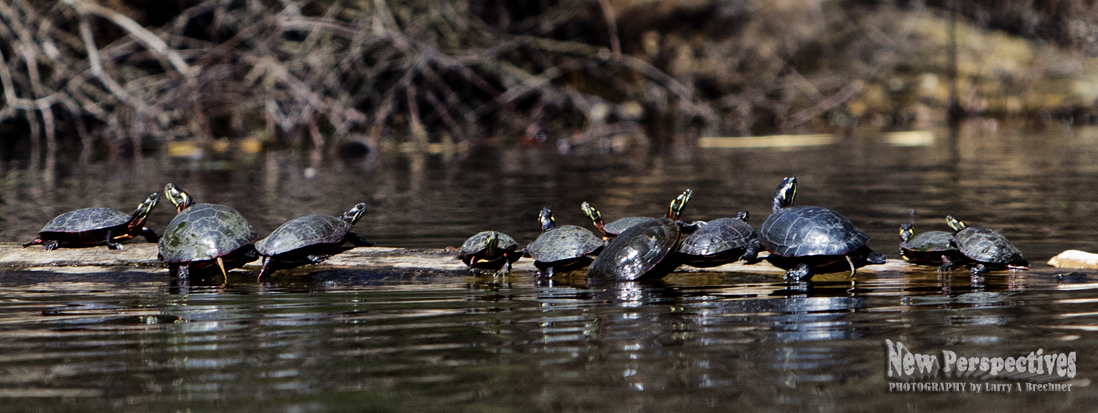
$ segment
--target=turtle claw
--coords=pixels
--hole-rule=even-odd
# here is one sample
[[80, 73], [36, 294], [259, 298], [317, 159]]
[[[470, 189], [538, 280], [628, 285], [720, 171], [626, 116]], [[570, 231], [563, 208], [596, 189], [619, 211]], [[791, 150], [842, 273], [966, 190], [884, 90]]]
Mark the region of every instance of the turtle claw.
[[948, 272], [954, 270], [955, 264], [948, 256], [943, 254], [941, 258], [942, 258], [942, 264], [938, 267], [937, 272]]
[[318, 255], [310, 255], [306, 257], [308, 260], [314, 264], [318, 264], [324, 261], [330, 257], [330, 255], [322, 255], [316, 254]]
[[49, 240], [42, 242], [42, 243], [45, 249], [45, 250], [50, 251], [57, 249], [60, 243], [56, 240]]
[[810, 268], [808, 264], [804, 263], [799, 263], [794, 267], [787, 271], [784, 276], [784, 279], [788, 281], [808, 281], [812, 276]]
[[971, 274], [973, 278], [979, 277], [986, 273], [990, 271], [990, 270], [985, 264], [981, 263], [976, 265], [971, 268]]
[[870, 264], [883, 264], [887, 263], [887, 256], [880, 253], [872, 252], [867, 255], [866, 262]]

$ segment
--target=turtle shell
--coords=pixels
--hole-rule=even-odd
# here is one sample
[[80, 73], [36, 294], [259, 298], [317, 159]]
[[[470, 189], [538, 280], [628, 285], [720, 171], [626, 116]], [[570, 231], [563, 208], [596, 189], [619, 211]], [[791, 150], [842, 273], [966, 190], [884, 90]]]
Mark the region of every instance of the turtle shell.
[[684, 238], [678, 252], [689, 256], [704, 257], [715, 256], [730, 251], [746, 249], [750, 242], [756, 239], [756, 230], [743, 220], [732, 218], [722, 218], [705, 222], [697, 222], [698, 229]]
[[974, 261], [991, 264], [1022, 266], [1028, 266], [1028, 262], [1020, 251], [1008, 241], [1006, 237], [991, 229], [982, 227], [968, 227], [956, 233], [956, 243], [961, 253]]
[[272, 256], [285, 253], [309, 246], [321, 244], [331, 244], [340, 243], [352, 228], [351, 224], [337, 217], [319, 214], [294, 218], [284, 223], [274, 230], [270, 235], [256, 243], [255, 247], [258, 253], [264, 256]]
[[535, 265], [542, 263], [553, 263], [578, 259], [593, 254], [605, 245], [603, 241], [587, 229], [572, 224], [552, 228], [544, 232], [533, 242], [528, 245], [525, 250], [527, 254], [535, 260]]
[[182, 211], [169, 223], [165, 232], [159, 242], [159, 250], [162, 260], [169, 263], [183, 263], [210, 260], [227, 255], [252, 241], [256, 236], [256, 231], [239, 212], [232, 208], [224, 205], [200, 203], [189, 207]]
[[627, 229], [635, 225], [656, 220], [658, 218], [646, 217], [623, 217], [603, 226], [606, 233], [614, 235], [618, 235]]
[[667, 218], [658, 218], [630, 227], [611, 240], [590, 266], [586, 275], [590, 278], [608, 280], [629, 281], [645, 278], [658, 278], [675, 269], [674, 260], [667, 259], [677, 250], [682, 232], [678, 223]]
[[92, 231], [109, 228], [126, 224], [131, 220], [132, 216], [109, 208], [91, 207], [67, 212], [51, 219], [38, 233], [75, 233]]
[[[474, 256], [482, 254], [486, 252], [486, 244], [489, 234], [495, 233], [498, 239], [497, 250], [497, 255], [490, 257], [482, 257], [481, 259], [488, 261], [494, 261], [502, 257], [504, 253], [517, 251], [518, 247], [518, 243], [511, 237], [505, 234], [494, 231], [482, 231], [467, 239], [463, 244], [459, 250], [459, 257], [465, 264], [469, 265]], [[515, 261], [522, 255], [515, 254]]]
[[900, 247], [902, 251], [921, 252], [926, 252], [930, 253], [937, 252], [957, 251], [957, 247], [954, 240], [954, 234], [950, 232], [940, 231], [927, 231], [919, 234], [907, 242], [901, 243]]
[[771, 254], [786, 257], [838, 256], [847, 254], [863, 247], [870, 237], [857, 228], [844, 216], [827, 208], [812, 206], [782, 208], [778, 209], [768, 216], [759, 229], [758, 234], [759, 240]]

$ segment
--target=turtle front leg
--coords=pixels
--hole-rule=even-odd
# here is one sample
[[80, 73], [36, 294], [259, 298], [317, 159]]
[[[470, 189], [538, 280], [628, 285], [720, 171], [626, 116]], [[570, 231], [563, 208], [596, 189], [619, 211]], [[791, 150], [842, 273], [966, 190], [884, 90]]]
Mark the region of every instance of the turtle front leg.
[[123, 249], [122, 245], [113, 241], [114, 235], [112, 230], [108, 230], [107, 232], [105, 241], [108, 248], [114, 250], [119, 250]]
[[189, 265], [172, 264], [169, 268], [169, 273], [175, 276], [181, 280], [185, 280], [189, 278]]
[[272, 261], [273, 261], [271, 257], [264, 257], [263, 259], [261, 268], [257, 276], [256, 281], [259, 282], [262, 277], [270, 272], [270, 268]]
[[332, 255], [317, 254], [313, 254], [315, 255], [309, 255], [305, 258], [307, 259], [314, 264], [318, 264], [324, 261], [330, 257]]
[[784, 274], [784, 279], [790, 281], [807, 281], [812, 277], [811, 270], [809, 265], [805, 263], [799, 263]]
[[374, 243], [368, 241], [363, 237], [353, 232], [347, 234], [345, 239], [349, 241], [357, 247], [369, 247], [374, 245]]
[[548, 278], [552, 278], [555, 274], [553, 266], [549, 266], [544, 269], [537, 274], [541, 277]]
[[942, 261], [942, 265], [937, 268], [938, 272], [948, 272], [952, 270], [957, 264], [951, 260], [945, 253], [941, 257]]
[[971, 273], [972, 277], [979, 277], [991, 270], [983, 263], [979, 263], [971, 268]]
[[153, 243], [157, 243], [159, 241], [160, 237], [155, 231], [147, 227], [143, 227], [141, 231], [141, 235], [145, 238], [147, 242]]
[[865, 261], [869, 264], [883, 264], [887, 263], [887, 256], [884, 254], [874, 252], [870, 252], [867, 257]]
[[741, 255], [740, 259], [744, 261], [747, 264], [753, 264], [759, 262], [758, 254], [763, 248], [761, 244], [758, 240], [752, 240], [747, 246], [745, 252]]

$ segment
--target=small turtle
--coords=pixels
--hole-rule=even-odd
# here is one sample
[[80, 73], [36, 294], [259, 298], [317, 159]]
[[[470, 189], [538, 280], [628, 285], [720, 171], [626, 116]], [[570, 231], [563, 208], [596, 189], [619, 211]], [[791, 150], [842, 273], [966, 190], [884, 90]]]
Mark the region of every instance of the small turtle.
[[654, 219], [631, 226], [613, 238], [591, 264], [587, 273], [588, 278], [604, 280], [631, 281], [642, 279], [657, 279], [673, 271], [681, 263], [675, 256], [684, 233], [694, 228], [679, 221], [682, 210], [692, 196], [692, 191], [688, 189], [671, 202], [667, 218]]
[[697, 267], [708, 267], [736, 261], [742, 259], [750, 262], [755, 260], [761, 246], [756, 240], [757, 236], [755, 229], [748, 223], [748, 212], [738, 212], [736, 218], [720, 218], [706, 222], [702, 221], [695, 222], [697, 229], [682, 240], [679, 251], [684, 263]]
[[550, 208], [543, 208], [539, 214], [539, 220], [543, 232], [535, 241], [531, 243], [523, 250], [523, 254], [534, 259], [534, 265], [548, 277], [552, 277], [555, 271], [567, 270], [588, 265], [604, 246], [604, 241], [585, 228], [573, 225], [556, 226], [554, 217]]
[[293, 263], [305, 261], [319, 263], [338, 251], [341, 245], [348, 241], [357, 246], [369, 246], [369, 242], [351, 231], [356, 222], [363, 216], [367, 209], [366, 203], [358, 203], [340, 217], [320, 214], [304, 216], [292, 219], [279, 226], [267, 237], [257, 242], [254, 247], [263, 260], [262, 268], [257, 276], [258, 279], [271, 272], [278, 263]]
[[938, 265], [938, 271], [942, 272], [952, 270], [956, 264], [957, 258], [963, 258], [956, 245], [954, 233], [943, 231], [927, 231], [915, 236], [913, 232], [913, 222], [909, 221], [902, 224], [899, 232], [901, 240], [899, 251], [903, 259], [916, 264]]
[[818, 206], [792, 207], [797, 185], [795, 177], [786, 177], [776, 189], [773, 200], [773, 211], [758, 229], [759, 242], [770, 252], [768, 260], [777, 266], [788, 269], [784, 277], [788, 280], [806, 281], [812, 277], [812, 267], [823, 267], [845, 260], [854, 276], [857, 264], [869, 263], [878, 264], [886, 262], [885, 255], [873, 252], [866, 244], [869, 236], [854, 226], [847, 218], [832, 210]]
[[602, 234], [604, 239], [608, 240], [611, 239], [630, 227], [638, 224], [645, 223], [659, 219], [651, 217], [639, 217], [637, 216], [620, 218], [608, 224], [604, 223], [604, 221], [599, 210], [595, 208], [585, 201], [580, 205], [583, 212], [592, 222], [598, 231]]
[[482, 231], [467, 239], [459, 249], [458, 258], [468, 265], [474, 274], [484, 274], [493, 270], [493, 277], [509, 273], [511, 269], [511, 264], [522, 257], [522, 253], [517, 251], [519, 245], [511, 236], [495, 231]]
[[1009, 242], [1006, 237], [991, 229], [982, 227], [969, 227], [962, 221], [949, 215], [946, 219], [948, 226], [955, 231], [956, 245], [961, 253], [976, 264], [970, 264], [972, 277], [977, 277], [993, 269], [1005, 268], [1014, 269], [1028, 269], [1028, 263], [1021, 251]]
[[104, 243], [111, 249], [124, 249], [118, 242], [131, 239], [139, 235], [143, 236], [149, 242], [156, 243], [159, 238], [155, 232], [145, 226], [148, 215], [159, 202], [159, 194], [153, 193], [129, 215], [109, 208], [92, 207], [66, 212], [50, 220], [39, 232], [36, 238], [22, 245], [25, 247], [42, 244], [46, 250], [54, 250], [62, 243], [77, 245], [93, 245]]
[[191, 196], [170, 183], [165, 186], [165, 195], [177, 208], [178, 214], [168, 225], [158, 245], [160, 259], [169, 265], [170, 274], [186, 279], [192, 270], [199, 270], [215, 263], [220, 267], [223, 275], [227, 276], [226, 262], [244, 263], [255, 259], [255, 251], [250, 243], [256, 238], [256, 232], [243, 216], [233, 208], [220, 204], [195, 203]]

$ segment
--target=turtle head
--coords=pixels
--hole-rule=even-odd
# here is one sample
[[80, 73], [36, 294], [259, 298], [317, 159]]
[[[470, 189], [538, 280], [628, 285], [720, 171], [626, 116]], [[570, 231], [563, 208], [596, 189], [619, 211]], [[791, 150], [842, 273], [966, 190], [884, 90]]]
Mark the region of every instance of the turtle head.
[[946, 221], [949, 227], [955, 232], [959, 232], [967, 227], [966, 223], [952, 216], [947, 216]]
[[349, 210], [344, 213], [340, 219], [348, 223], [353, 226], [367, 211], [367, 205], [364, 203], [358, 203]]
[[585, 201], [581, 205], [581, 209], [585, 215], [590, 219], [595, 227], [601, 232], [605, 233], [604, 228], [604, 222], [600, 211], [595, 208]]
[[555, 219], [551, 210], [547, 207], [541, 209], [539, 213], [538, 219], [541, 226], [543, 232], [547, 231], [555, 227]]
[[178, 213], [191, 206], [195, 203], [194, 199], [188, 194], [180, 189], [172, 183], [168, 183], [165, 187], [164, 193], [167, 199], [175, 205]]
[[143, 226], [149, 214], [158, 204], [160, 200], [159, 194], [154, 192], [143, 202], [136, 208], [132, 215], [129, 225], [130, 228], [139, 228]]
[[497, 232], [493, 231], [488, 231], [484, 242], [485, 256], [494, 256], [499, 244], [499, 237]]
[[669, 209], [667, 217], [675, 222], [680, 219], [683, 210], [692, 197], [692, 189], [687, 189], [670, 203]]
[[773, 211], [775, 211], [792, 206], [796, 194], [797, 184], [795, 176], [791, 176], [784, 179], [777, 188], [774, 194], [773, 203]]
[[740, 211], [742, 212], [738, 212], [735, 218], [740, 220], [744, 222], [748, 222], [749, 216], [749, 212], [747, 211]]
[[909, 221], [901, 225], [899, 233], [902, 242], [907, 242], [911, 240], [913, 236], [913, 224]]

